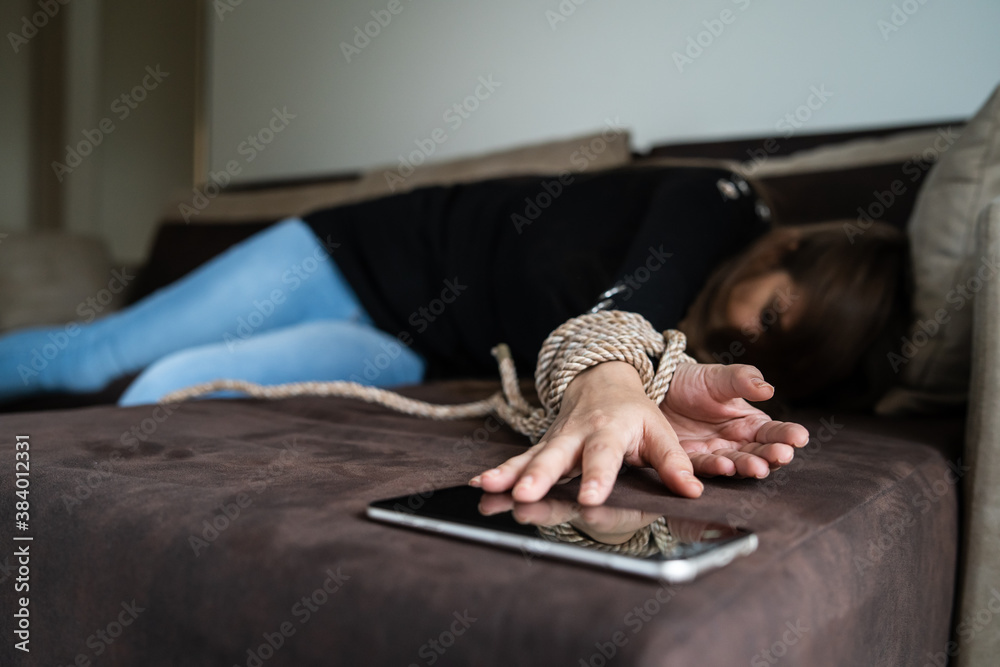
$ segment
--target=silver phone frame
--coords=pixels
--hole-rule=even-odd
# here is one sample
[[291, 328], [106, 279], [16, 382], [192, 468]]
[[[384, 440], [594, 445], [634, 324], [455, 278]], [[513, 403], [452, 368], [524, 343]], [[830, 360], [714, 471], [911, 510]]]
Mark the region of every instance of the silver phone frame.
[[758, 546], [757, 534], [751, 532], [703, 553], [685, 559], [661, 560], [642, 559], [609, 552], [602, 552], [581, 547], [547, 541], [537, 537], [516, 535], [437, 518], [414, 515], [406, 512], [368, 506], [365, 514], [373, 520], [405, 526], [541, 556], [567, 560], [672, 583], [688, 583], [705, 572], [725, 566], [737, 557], [752, 554]]

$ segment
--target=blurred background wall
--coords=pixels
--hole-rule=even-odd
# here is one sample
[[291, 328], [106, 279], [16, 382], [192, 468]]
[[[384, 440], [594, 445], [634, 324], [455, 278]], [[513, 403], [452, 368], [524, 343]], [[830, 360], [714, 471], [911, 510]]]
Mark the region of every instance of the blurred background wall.
[[[137, 264], [145, 256], [157, 221], [171, 192], [192, 184], [197, 61], [196, 21], [203, 6], [199, 0], [4, 0], [0, 5], [0, 26], [5, 38], [0, 50], [0, 145], [4, 148], [0, 168], [0, 230], [61, 230], [103, 238], [116, 261]], [[170, 74], [139, 103], [132, 98], [134, 88], [142, 85], [147, 66], [158, 66]], [[84, 144], [78, 163], [66, 146], [76, 151]]]
[[[27, 227], [29, 222], [29, 199], [28, 195], [30, 150], [29, 125], [29, 113], [30, 58], [12, 52], [12, 47], [4, 45], [0, 65], [0, 141], [3, 159], [0, 159], [0, 230], [18, 230]], [[0, 4], [0, 26], [6, 29], [15, 27], [29, 5], [27, 1], [17, 0], [7, 0]]]
[[[795, 131], [807, 132], [964, 118], [980, 105], [1000, 79], [1000, 3], [995, 0], [706, 0], [689, 1], [637, 0], [399, 0], [397, 14], [389, 12], [389, 0], [294, 3], [301, 11], [287, 11], [288, 4], [248, 0], [211, 22], [211, 157], [216, 168], [235, 155], [237, 145], [264, 124], [273, 106], [297, 113], [289, 129], [239, 175], [248, 179], [394, 162], [440, 126], [448, 135], [433, 157], [444, 157], [601, 128], [606, 118], [620, 117], [640, 151], [654, 143], [785, 132], [779, 122], [821, 88], [829, 94]], [[482, 75], [501, 85], [466, 118], [446, 112], [474, 92]]]
[[[684, 2], [645, 0], [336, 0], [5, 0], [0, 6], [0, 24], [6, 37], [0, 58], [0, 140], [5, 158], [0, 165], [0, 230], [52, 229], [93, 234], [105, 240], [117, 261], [140, 263], [168, 199], [233, 159], [241, 165], [236, 181], [329, 174], [395, 162], [425, 143], [436, 128], [445, 132], [429, 159], [439, 159], [598, 129], [610, 118], [630, 128], [639, 151], [654, 144], [751, 135], [781, 135], [964, 118], [971, 114], [1000, 80], [1000, 4], [993, 0], [782, 0], [704, 0]], [[83, 142], [95, 144], [78, 162], [70, 153]], [[260, 144], [261, 130], [279, 127], [267, 144]], [[195, 152], [198, 133], [204, 132], [203, 153]]]

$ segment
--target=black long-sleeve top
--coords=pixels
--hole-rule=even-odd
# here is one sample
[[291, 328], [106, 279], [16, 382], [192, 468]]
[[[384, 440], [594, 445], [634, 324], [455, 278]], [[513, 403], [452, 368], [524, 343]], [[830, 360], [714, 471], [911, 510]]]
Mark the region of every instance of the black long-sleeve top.
[[599, 172], [546, 177], [516, 177], [443, 187], [429, 187], [377, 200], [320, 210], [303, 218], [320, 238], [340, 244], [330, 253], [377, 326], [409, 345], [428, 360], [427, 378], [496, 375], [496, 363], [489, 350], [500, 341], [510, 344], [520, 376], [531, 375], [541, 343], [556, 326], [598, 305], [641, 313], [659, 330], [677, 326], [714, 267], [770, 228], [748, 183], [726, 170], [705, 168], [629, 167]]

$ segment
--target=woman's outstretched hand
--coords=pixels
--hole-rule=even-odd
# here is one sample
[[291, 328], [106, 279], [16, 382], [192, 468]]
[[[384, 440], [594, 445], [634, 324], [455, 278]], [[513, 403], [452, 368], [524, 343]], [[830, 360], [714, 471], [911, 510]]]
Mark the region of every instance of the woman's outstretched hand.
[[766, 414], [745, 402], [767, 400], [774, 392], [754, 366], [679, 364], [666, 398], [658, 407], [646, 396], [637, 371], [625, 362], [604, 362], [581, 373], [568, 385], [557, 420], [536, 446], [469, 481], [489, 492], [511, 491], [515, 501], [532, 502], [541, 499], [559, 479], [583, 473], [578, 501], [585, 505], [601, 505], [609, 496], [622, 463], [653, 467], [667, 487], [682, 496], [699, 498], [704, 485], [694, 476], [732, 475], [765, 478], [770, 470], [791, 462], [795, 447], [805, 446], [809, 432], [799, 424], [772, 421]]

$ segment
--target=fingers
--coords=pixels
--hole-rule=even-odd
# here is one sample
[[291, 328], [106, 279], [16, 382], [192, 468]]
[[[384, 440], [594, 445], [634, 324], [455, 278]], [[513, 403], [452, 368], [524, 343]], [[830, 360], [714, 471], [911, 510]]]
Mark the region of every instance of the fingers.
[[[721, 400], [740, 398], [753, 402], [769, 400], [774, 394], [774, 387], [765, 381], [761, 373], [756, 367], [748, 365], [734, 364], [714, 367], [719, 374], [715, 379], [714, 389], [717, 393], [717, 398]], [[762, 443], [786, 443], [796, 447], [806, 446], [809, 439], [809, 432], [805, 427], [799, 424], [789, 422], [767, 421], [757, 432], [756, 441]]]
[[735, 464], [736, 475], [741, 477], [762, 479], [768, 476], [770, 472], [770, 466], [767, 460], [759, 456], [739, 450], [721, 450], [714, 453], [731, 461]]
[[539, 443], [522, 453], [509, 459], [495, 468], [486, 471], [470, 480], [469, 485], [476, 487], [480, 487], [485, 491], [492, 493], [499, 493], [509, 490], [514, 484], [543, 444]]
[[492, 493], [498, 493], [512, 489], [513, 498], [518, 502], [527, 503], [539, 500], [556, 484], [566, 481], [567, 476], [574, 476], [583, 473], [579, 502], [586, 505], [598, 505], [606, 500], [612, 489], [622, 463], [624, 445], [619, 444], [620, 434], [612, 434], [605, 431], [599, 431], [589, 437], [581, 447], [581, 436], [561, 435], [541, 442], [522, 454], [511, 458], [499, 466], [473, 478], [468, 484]]
[[692, 464], [694, 473], [699, 476], [732, 476], [736, 474], [736, 466], [732, 461], [725, 457], [709, 452], [689, 452], [689, 457]]
[[788, 464], [794, 459], [794, 447], [783, 443], [753, 443], [740, 447], [732, 446], [736, 443], [729, 443], [727, 447], [717, 447], [708, 451], [689, 452], [696, 474], [705, 476], [722, 475], [762, 479], [768, 476], [770, 471]]
[[583, 474], [578, 500], [582, 505], [598, 505], [604, 502], [610, 494], [622, 464], [625, 447], [621, 433], [605, 429], [596, 431], [585, 438], [578, 435], [559, 435], [541, 442], [523, 454], [510, 459], [496, 468], [470, 480], [470, 484], [491, 492], [501, 492], [510, 489], [515, 500], [521, 503], [537, 502], [560, 480], [581, 470]]
[[611, 492], [624, 458], [622, 446], [616, 445], [610, 434], [600, 431], [585, 442], [583, 460], [583, 475], [578, 500], [581, 505], [599, 505], [606, 501]]
[[795, 450], [792, 446], [782, 443], [767, 443], [748, 446], [740, 449], [745, 453], [754, 455], [763, 459], [773, 468], [786, 465], [792, 461], [794, 456]]
[[695, 452], [689, 453], [694, 470], [698, 475], [707, 476], [717, 476], [721, 475], [760, 479], [767, 477], [772, 467], [777, 467], [783, 464], [771, 464], [770, 460], [757, 454], [738, 449], [716, 449], [710, 452]]
[[694, 469], [690, 457], [681, 447], [676, 435], [666, 421], [661, 429], [654, 426], [646, 428], [643, 456], [647, 463], [656, 470], [661, 479], [668, 488], [682, 496], [692, 498], [700, 497], [704, 489], [703, 485], [694, 475]]
[[[595, 506], [604, 503], [611, 493], [623, 460], [625, 448], [621, 434], [605, 428], [590, 435], [581, 447], [579, 437], [562, 435], [545, 441], [470, 480], [470, 484], [490, 493], [500, 493], [510, 490], [514, 500], [520, 503], [531, 503], [540, 500], [560, 478], [581, 466], [583, 473], [578, 501], [583, 506]], [[702, 494], [704, 487], [693, 475], [694, 467], [691, 458], [681, 448], [676, 436], [667, 422], [647, 426], [638, 459], [654, 468], [668, 488], [682, 496], [696, 498]], [[733, 463], [720, 457], [711, 458], [707, 454], [698, 456], [699, 468], [709, 475], [732, 474], [736, 471]]]
[[541, 499], [561, 477], [577, 465], [580, 454], [579, 438], [571, 436], [556, 436], [547, 442], [537, 452], [524, 469], [512, 490], [513, 498], [519, 502], [533, 502]]
[[755, 440], [760, 443], [786, 443], [796, 448], [805, 446], [809, 440], [809, 432], [805, 427], [799, 424], [790, 422], [768, 421], [758, 429]]

